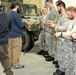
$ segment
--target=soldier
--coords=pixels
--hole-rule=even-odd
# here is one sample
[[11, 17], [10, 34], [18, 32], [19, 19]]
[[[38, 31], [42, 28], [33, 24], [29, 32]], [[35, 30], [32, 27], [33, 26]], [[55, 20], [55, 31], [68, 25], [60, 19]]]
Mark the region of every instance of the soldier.
[[71, 34], [73, 41], [73, 49], [74, 53], [73, 60], [71, 64], [73, 64], [73, 68], [74, 72], [73, 70], [74, 74], [75, 75], [76, 75], [76, 7], [74, 10], [73, 9], [71, 13], [72, 15], [75, 20], [75, 21]]
[[[46, 36], [47, 40], [47, 43], [46, 43], [49, 54], [50, 55], [44, 56], [47, 58], [44, 60], [49, 61], [54, 60], [55, 53], [55, 49], [52, 48], [54, 48], [53, 45], [54, 47], [53, 39], [54, 41], [53, 36], [53, 32], [52, 28], [48, 28], [47, 33], [48, 31], [48, 36]], [[52, 20], [52, 21], [55, 20], [55, 19], [58, 14], [58, 13], [53, 4], [53, 1], [52, 0], [48, 0], [46, 4], [49, 9], [49, 11], [47, 16], [47, 20], [43, 21], [45, 20], [42, 21], [43, 25], [46, 24], [44, 25], [48, 25], [49, 21]], [[51, 38], [51, 39], [50, 40], [50, 38]]]
[[[52, 24], [48, 26], [50, 26], [54, 28], [56, 27], [54, 26], [63, 26], [68, 20], [67, 16], [65, 12], [65, 3], [61, 1], [59, 3], [58, 1], [57, 8], [60, 14], [60, 16], [58, 20], [57, 24], [55, 24], [50, 21], [50, 23], [48, 24]], [[61, 47], [62, 49], [62, 45], [60, 44], [59, 46], [59, 43], [63, 43], [63, 41], [59, 39], [57, 39], [57, 53], [58, 59], [58, 63], [60, 67], [58, 72], [60, 73], [60, 72], [64, 74], [65, 70], [64, 72], [64, 65], [63, 67], [64, 63], [61, 61], [64, 61], [63, 54], [65, 53], [59, 48]], [[61, 45], [61, 46], [60, 47], [60, 45]]]
[[[63, 67], [64, 65], [65, 75], [74, 75], [73, 68], [74, 67], [73, 62], [74, 52], [73, 48], [73, 44], [71, 36], [71, 34], [75, 32], [76, 30], [75, 31], [75, 26], [74, 25], [76, 24], [76, 20], [74, 16], [75, 16], [73, 12], [76, 12], [76, 8], [75, 8], [71, 6], [72, 7], [68, 7], [66, 10], [67, 15], [68, 14], [69, 19], [75, 19], [67, 22], [66, 23], [64, 26], [60, 26], [56, 28], [61, 31], [67, 30], [64, 32], [58, 32], [55, 34], [57, 38], [60, 37], [63, 39], [63, 44], [64, 42], [62, 49], [61, 48], [59, 49], [63, 50], [64, 53], [63, 58], [64, 56], [64, 61], [61, 62], [65, 62], [64, 63]], [[54, 75], [57, 75], [55, 72]], [[62, 43], [61, 42], [61, 44], [62, 44]], [[59, 45], [60, 45], [60, 44], [59, 43]], [[59, 75], [59, 74], [58, 73], [58, 75]]]
[[[45, 42], [45, 39], [47, 41], [46, 37], [45, 37], [47, 34], [45, 30], [47, 26], [45, 25], [46, 26], [42, 25], [41, 28], [42, 28], [41, 32], [39, 36], [39, 47], [41, 51], [37, 52], [38, 55], [48, 55], [48, 51], [45, 51], [45, 44], [44, 46]], [[45, 6], [42, 11], [43, 15], [42, 14], [41, 20], [46, 20], [47, 18], [48, 10]], [[41, 22], [41, 21], [40, 20], [40, 22]]]
[[[54, 35], [54, 41], [55, 53], [55, 60], [51, 63], [55, 64], [55, 67], [58, 68], [59, 68], [57, 57], [57, 39]], [[53, 22], [55, 24], [57, 24], [58, 20], [60, 16], [60, 14], [58, 14], [56, 18]], [[58, 0], [58, 2], [57, 0], [55, 4], [57, 5], [61, 0]], [[54, 32], [55, 34], [55, 31]]]

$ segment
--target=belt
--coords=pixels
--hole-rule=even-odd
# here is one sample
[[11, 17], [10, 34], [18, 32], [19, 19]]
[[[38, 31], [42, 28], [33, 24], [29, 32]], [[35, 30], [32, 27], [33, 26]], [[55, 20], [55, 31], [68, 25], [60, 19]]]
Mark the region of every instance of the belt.
[[73, 40], [74, 43], [76, 43], [76, 40]]

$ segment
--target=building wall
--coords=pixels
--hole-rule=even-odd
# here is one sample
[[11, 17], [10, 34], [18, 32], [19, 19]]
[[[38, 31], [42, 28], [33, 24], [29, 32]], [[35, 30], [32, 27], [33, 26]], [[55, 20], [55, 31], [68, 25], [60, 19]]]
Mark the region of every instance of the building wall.
[[65, 2], [66, 6], [66, 7], [71, 6], [76, 6], [76, 0], [61, 0]]
[[[42, 10], [42, 9], [45, 5], [46, 0], [23, 0], [23, 3], [29, 4], [27, 3], [32, 4], [36, 4], [39, 9]], [[64, 3], [65, 1], [66, 7], [71, 6], [75, 6], [76, 8], [76, 0], [62, 0]], [[58, 0], [53, 0], [55, 6], [55, 2]]]
[[46, 1], [47, 0], [42, 0], [42, 8], [45, 7]]
[[[75, 6], [76, 8], [76, 0], [62, 0], [64, 3], [65, 1], [66, 7], [71, 6]], [[54, 3], [58, 0], [53, 0], [54, 4], [56, 4]]]
[[42, 0], [23, 0], [23, 3], [30, 4], [36, 4], [39, 9], [42, 9]]

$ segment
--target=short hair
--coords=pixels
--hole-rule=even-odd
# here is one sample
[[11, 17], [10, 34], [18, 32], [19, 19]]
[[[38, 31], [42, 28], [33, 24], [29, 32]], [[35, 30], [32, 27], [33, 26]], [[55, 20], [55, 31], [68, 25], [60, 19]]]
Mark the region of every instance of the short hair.
[[66, 6], [64, 2], [62, 1], [61, 1], [57, 3], [57, 6], [64, 6], [62, 7], [66, 8]]
[[76, 12], [76, 8], [74, 6], [70, 6], [66, 8], [65, 11], [72, 11]]
[[49, 2], [53, 3], [53, 0], [48, 0], [45, 2]]
[[16, 1], [14, 2], [13, 2], [10, 8], [13, 9], [17, 6], [20, 6], [20, 3]]
[[56, 3], [56, 5], [63, 0], [57, 0], [59, 1], [56, 1], [55, 5]]

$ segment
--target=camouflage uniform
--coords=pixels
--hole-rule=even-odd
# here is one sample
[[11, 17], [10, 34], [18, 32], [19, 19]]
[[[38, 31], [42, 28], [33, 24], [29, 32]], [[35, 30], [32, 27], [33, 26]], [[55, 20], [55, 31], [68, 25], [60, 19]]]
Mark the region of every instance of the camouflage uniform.
[[[39, 46], [40, 50], [44, 50], [45, 49], [44, 46], [45, 48], [44, 44], [45, 38], [44, 26], [43, 27], [41, 26], [42, 29], [40, 34], [39, 35]], [[47, 19], [47, 15], [45, 16], [46, 15], [42, 15], [41, 20], [46, 20]]]
[[[56, 54], [55, 50], [54, 41], [55, 40], [54, 37], [54, 32], [52, 28], [48, 28], [48, 26], [45, 31], [46, 31], [45, 35], [46, 37], [44, 38], [48, 39], [46, 41], [46, 48], [44, 49], [48, 49], [50, 56], [54, 56], [55, 58], [55, 52]], [[53, 7], [49, 9], [49, 12], [47, 16], [48, 17], [45, 23], [45, 25], [48, 25], [49, 20], [55, 21], [53, 20], [55, 20], [57, 15], [58, 15], [58, 11], [54, 8], [56, 7]]]
[[[64, 59], [64, 54], [63, 50], [60, 49], [63, 48], [62, 42], [63, 44], [64, 42], [58, 38], [57, 41], [57, 53], [58, 59], [58, 63], [60, 67], [60, 70], [64, 72], [63, 64], [65, 63], [60, 61], [64, 61], [63, 57]], [[64, 14], [61, 14], [58, 21], [56, 25], [56, 27], [65, 25], [65, 24], [68, 20], [67, 16], [64, 12]], [[60, 45], [60, 46], [59, 47], [59, 45]]]
[[[76, 75], [76, 40], [73, 40], [73, 60], [71, 64], [73, 64], [73, 69], [74, 75]], [[74, 24], [72, 31], [70, 32], [75, 33], [76, 33], [76, 18]]]
[[64, 64], [65, 68], [65, 75], [74, 75], [73, 68], [74, 68], [73, 61], [74, 54], [73, 51], [73, 42], [69, 40], [65, 40], [66, 45], [65, 52], [65, 57], [64, 62], [65, 66]]
[[[54, 46], [53, 39], [54, 41], [53, 36], [53, 32], [52, 34], [53, 30], [54, 29], [47, 27], [49, 26], [47, 26], [49, 21], [51, 20], [55, 20], [56, 17], [58, 13], [56, 9], [53, 7], [49, 10], [49, 12], [45, 20], [45, 25], [39, 36], [39, 46], [41, 50], [43, 49], [49, 51], [49, 54], [52, 56], [54, 56], [55, 50], [54, 48], [53, 50]], [[45, 43], [44, 45], [44, 41], [45, 39]], [[43, 18], [42, 17], [42, 19], [43, 19]], [[43, 36], [44, 36], [44, 37], [43, 38]]]
[[74, 75], [76, 75], [76, 41], [74, 44], [74, 52], [75, 50], [73, 60], [74, 64], [73, 62], [74, 68], [73, 67], [74, 72]]
[[64, 72], [65, 72], [65, 75], [74, 75], [73, 72], [73, 55], [74, 55], [72, 50], [73, 46], [73, 45], [72, 41], [65, 39], [61, 39], [63, 38], [59, 39], [62, 40], [57, 42], [57, 46], [58, 52], [57, 50], [58, 56], [58, 63], [60, 67], [59, 69]]
[[[63, 29], [66, 30], [66, 32], [63, 32], [62, 37], [64, 37], [64, 38], [60, 38], [61, 39], [61, 43], [58, 44], [60, 46], [58, 46], [59, 47], [58, 54], [60, 54], [61, 52], [63, 52], [61, 57], [61, 55], [58, 55], [59, 58], [58, 57], [59, 61], [58, 61], [60, 66], [60, 70], [65, 72], [65, 75], [74, 75], [74, 72], [73, 69], [74, 69], [74, 64], [73, 64], [74, 59], [73, 58], [74, 58], [74, 52], [75, 50], [74, 51], [73, 42], [71, 40], [73, 38], [69, 37], [69, 32], [74, 32], [73, 25], [75, 24], [75, 20], [68, 21], [68, 23], [67, 24], [59, 28], [60, 30], [63, 30]], [[60, 52], [60, 51], [62, 51]]]

